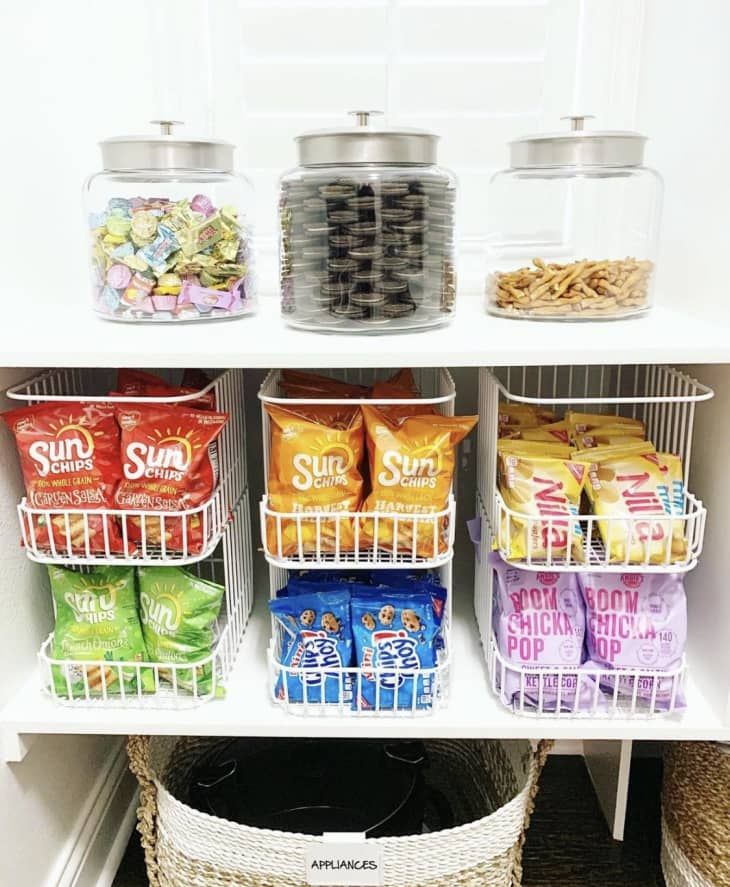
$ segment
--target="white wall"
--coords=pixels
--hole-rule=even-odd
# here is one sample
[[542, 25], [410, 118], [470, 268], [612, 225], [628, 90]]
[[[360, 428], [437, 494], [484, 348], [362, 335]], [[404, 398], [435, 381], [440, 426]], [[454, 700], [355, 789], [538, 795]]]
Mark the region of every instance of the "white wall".
[[[596, 115], [596, 126], [631, 128], [635, 122], [644, 0], [154, 0], [128, 0], [121, 11], [93, 0], [26, 0], [21, 4], [1, 3], [3, 33], [12, 35], [0, 57], [0, 75], [7, 84], [22, 82], [22, 88], [6, 90], [4, 112], [11, 136], [0, 143], [0, 158], [7, 173], [5, 198], [14, 211], [3, 215], [0, 248], [12, 260], [4, 263], [6, 286], [39, 302], [61, 300], [71, 305], [86, 305], [85, 232], [80, 203], [83, 178], [101, 167], [96, 141], [111, 135], [148, 130], [151, 118], [171, 117], [187, 121], [187, 132], [227, 138], [238, 144], [238, 167], [256, 183], [261, 279], [271, 293], [275, 287], [276, 181], [282, 170], [295, 164], [294, 136], [302, 131], [341, 123], [352, 107], [381, 108], [392, 122], [429, 128], [442, 135], [440, 162], [456, 171], [461, 183], [459, 223], [466, 269], [480, 275], [487, 179], [507, 162], [507, 142], [518, 135], [563, 127], [559, 116], [580, 111]], [[46, 271], [41, 277], [34, 268], [42, 257]]]
[[[118, 741], [107, 737], [39, 737], [22, 763], [6, 765], [0, 762], [0, 884], [16, 887], [50, 887], [58, 882], [57, 869], [71, 852], [73, 840], [94, 782], [104, 770], [118, 746]], [[20, 549], [18, 524], [13, 504], [23, 493], [14, 441], [4, 424], [0, 431], [0, 542], [0, 707], [27, 681], [35, 667], [35, 656], [41, 641], [52, 628], [52, 614], [47, 578], [43, 567], [31, 563]], [[0, 390], [29, 375], [29, 371], [0, 370]], [[0, 401], [0, 411], [10, 408], [13, 404], [3, 397]]]
[[665, 202], [660, 260], [658, 267], [658, 290], [667, 304], [688, 307], [699, 315], [730, 317], [724, 266], [728, 245], [728, 159], [730, 155], [730, 54], [727, 47], [730, 34], [730, 4], [722, 0], [667, 2], [660, 0], [647, 0], [637, 121], [642, 130], [652, 135], [649, 151], [650, 163], [662, 172], [665, 182]]

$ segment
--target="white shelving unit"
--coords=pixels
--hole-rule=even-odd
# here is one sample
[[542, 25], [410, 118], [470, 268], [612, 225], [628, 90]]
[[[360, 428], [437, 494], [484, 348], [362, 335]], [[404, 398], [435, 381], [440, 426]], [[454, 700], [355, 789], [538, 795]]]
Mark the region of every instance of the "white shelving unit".
[[713, 322], [713, 316], [689, 307], [683, 313], [657, 306], [648, 317], [582, 324], [518, 321], [486, 315], [481, 294], [468, 292], [459, 294], [458, 310], [452, 323], [443, 329], [390, 336], [343, 336], [305, 332], [288, 328], [280, 318], [278, 298], [264, 293], [257, 316], [217, 324], [214, 331], [196, 324], [171, 325], [162, 336], [155, 325], [137, 325], [131, 330], [127, 325], [105, 321], [80, 308], [73, 314], [74, 336], [58, 335], [70, 322], [63, 300], [45, 309], [42, 326], [31, 313], [15, 312], [4, 318], [0, 334], [0, 352], [4, 366], [185, 367], [193, 363], [203, 367], [283, 368], [427, 366], [514, 366], [547, 364], [694, 363], [730, 363], [730, 338], [727, 324]]
[[299, 717], [288, 715], [270, 702], [267, 657], [271, 626], [266, 604], [269, 587], [257, 589], [255, 606], [228, 683], [226, 698], [194, 710], [170, 711], [59, 707], [39, 693], [33, 677], [0, 714], [3, 757], [7, 760], [22, 760], [35, 734], [74, 734], [97, 733], [124, 735], [136, 733], [171, 735], [344, 737], [350, 736], [390, 738], [412, 735], [424, 738], [490, 737], [495, 738], [539, 738], [599, 740], [668, 740], [714, 738], [730, 741], [730, 728], [701, 687], [694, 683], [690, 671], [686, 688], [688, 708], [684, 714], [651, 720], [614, 718], [576, 721], [560, 718], [521, 719], [505, 709], [490, 691], [469, 590], [463, 587], [455, 596], [452, 645], [455, 652], [449, 706], [429, 716], [409, 720], [399, 717], [355, 718], [349, 716]]

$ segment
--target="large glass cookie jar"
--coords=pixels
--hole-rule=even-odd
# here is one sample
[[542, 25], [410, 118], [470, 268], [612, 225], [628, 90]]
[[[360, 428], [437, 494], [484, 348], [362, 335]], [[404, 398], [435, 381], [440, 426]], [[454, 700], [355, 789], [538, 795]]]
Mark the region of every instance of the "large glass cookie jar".
[[510, 168], [493, 175], [487, 197], [487, 309], [492, 313], [513, 318], [544, 320], [586, 320], [622, 318], [647, 312], [652, 303], [662, 198], [662, 181], [657, 172], [643, 165], [646, 137], [633, 132], [585, 130], [583, 117], [570, 117], [571, 129], [562, 132], [527, 136], [510, 143]]
[[176, 121], [152, 121], [162, 129], [158, 134], [110, 138], [100, 143], [104, 170], [88, 178], [84, 190], [90, 230], [90, 260], [94, 309], [106, 318], [119, 321], [147, 322], [209, 320], [241, 316], [253, 310], [254, 289], [251, 210], [253, 190], [246, 179], [233, 173], [233, 145], [227, 142], [176, 136], [171, 130]]
[[456, 288], [454, 227], [455, 177], [436, 163], [438, 136], [421, 130], [380, 128], [371, 124], [371, 112], [355, 112], [355, 126], [311, 132], [297, 137], [299, 166], [282, 176], [280, 196], [280, 274], [282, 315], [291, 326], [313, 330], [360, 333], [397, 331], [440, 326], [449, 321], [454, 311]]

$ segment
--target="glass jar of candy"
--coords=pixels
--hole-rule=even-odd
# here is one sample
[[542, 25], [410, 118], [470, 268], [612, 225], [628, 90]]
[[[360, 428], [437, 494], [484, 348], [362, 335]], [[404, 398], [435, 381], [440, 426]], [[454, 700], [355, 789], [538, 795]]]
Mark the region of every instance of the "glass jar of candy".
[[652, 303], [663, 188], [660, 174], [644, 165], [645, 136], [633, 132], [584, 129], [584, 117], [570, 117], [571, 128], [559, 133], [527, 136], [510, 143], [510, 167], [493, 175], [486, 201], [487, 229], [487, 267], [486, 284], [487, 310], [501, 316], [539, 320], [583, 320], [612, 319], [647, 313]]
[[456, 289], [454, 220], [456, 181], [452, 173], [436, 164], [437, 135], [416, 129], [384, 129], [372, 125], [371, 116], [380, 112], [355, 111], [355, 126], [307, 133], [297, 137], [299, 166], [283, 175], [280, 182], [280, 277], [282, 314], [289, 325], [310, 330], [361, 333], [388, 332], [440, 326], [449, 321], [454, 313]]
[[253, 192], [249, 181], [233, 172], [233, 145], [222, 141], [179, 137], [171, 131], [177, 121], [152, 121], [161, 127], [160, 134], [111, 138], [100, 142], [104, 170], [89, 177], [84, 187], [90, 232], [90, 259], [94, 309], [105, 318], [119, 321], [150, 322], [209, 320], [241, 316], [253, 311], [254, 287], [251, 212]]

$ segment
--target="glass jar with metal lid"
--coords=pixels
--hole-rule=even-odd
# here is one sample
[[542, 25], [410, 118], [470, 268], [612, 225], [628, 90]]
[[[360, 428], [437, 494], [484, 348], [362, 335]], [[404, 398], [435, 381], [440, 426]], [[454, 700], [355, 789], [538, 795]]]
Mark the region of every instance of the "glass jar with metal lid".
[[510, 168], [496, 173], [490, 183], [487, 204], [487, 305], [489, 312], [514, 318], [580, 320], [623, 317], [645, 313], [651, 305], [662, 201], [662, 181], [657, 172], [643, 165], [645, 137], [634, 132], [585, 130], [583, 117], [570, 117], [570, 131], [530, 136], [510, 142]]
[[437, 135], [416, 129], [384, 129], [372, 125], [371, 116], [381, 112], [355, 111], [355, 126], [303, 134], [297, 138], [299, 166], [283, 175], [280, 182], [280, 273], [282, 314], [290, 325], [306, 329], [343, 332], [386, 332], [439, 326], [450, 320], [455, 308], [454, 215], [456, 184], [453, 174], [436, 165]]
[[152, 121], [162, 127], [159, 134], [110, 138], [100, 142], [104, 170], [91, 176], [83, 186], [90, 231], [90, 259], [94, 309], [107, 319], [148, 322], [223, 319], [252, 312], [254, 292], [251, 218], [252, 190], [249, 181], [233, 172], [233, 145], [224, 141], [179, 137], [171, 132], [177, 121]]

